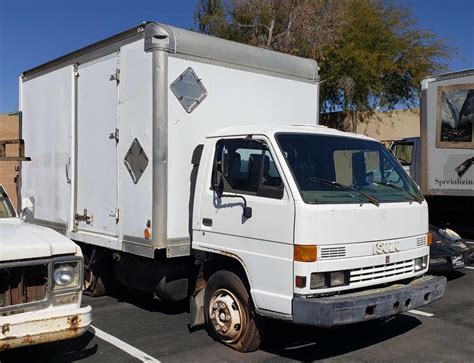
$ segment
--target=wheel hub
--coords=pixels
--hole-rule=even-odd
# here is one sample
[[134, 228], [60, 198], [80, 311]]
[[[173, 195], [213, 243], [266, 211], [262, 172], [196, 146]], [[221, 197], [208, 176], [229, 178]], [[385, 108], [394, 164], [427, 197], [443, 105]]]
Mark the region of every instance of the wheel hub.
[[209, 314], [211, 322], [216, 332], [230, 341], [234, 341], [238, 339], [242, 330], [242, 308], [240, 302], [230, 291], [224, 289], [220, 289], [215, 292], [211, 298], [209, 310]]

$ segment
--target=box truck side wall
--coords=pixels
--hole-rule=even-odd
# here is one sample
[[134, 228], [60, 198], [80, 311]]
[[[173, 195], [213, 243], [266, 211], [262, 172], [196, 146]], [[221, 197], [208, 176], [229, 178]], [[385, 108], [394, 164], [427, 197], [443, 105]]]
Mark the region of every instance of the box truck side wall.
[[[198, 107], [190, 113], [186, 112], [172, 92], [169, 92], [168, 119], [169, 134], [168, 139], [169, 156], [168, 165], [168, 239], [189, 239], [188, 207], [189, 203], [189, 178], [192, 167], [190, 158], [196, 145], [203, 143], [205, 137], [215, 131], [227, 126], [235, 126], [256, 125], [269, 122], [273, 125], [310, 124], [316, 125], [317, 117], [317, 89], [314, 83], [296, 82], [292, 80], [254, 72], [250, 72], [191, 60], [169, 57], [169, 84], [171, 84], [189, 67], [195, 72], [207, 90], [207, 96]], [[140, 222], [141, 234], [144, 227], [144, 221]]]
[[[460, 165], [474, 156], [473, 114], [472, 105], [474, 101], [474, 72], [470, 71], [465, 76], [437, 77], [425, 81], [422, 98], [422, 153], [426, 151], [426, 155], [422, 155], [422, 179], [421, 184], [423, 193], [427, 195], [466, 195], [474, 196], [474, 169], [469, 170], [464, 174], [459, 174], [456, 169]], [[471, 123], [470, 133], [465, 141], [461, 141], [456, 134], [459, 125], [464, 123]], [[463, 111], [465, 116], [460, 115]], [[464, 105], [465, 110], [461, 111]]]

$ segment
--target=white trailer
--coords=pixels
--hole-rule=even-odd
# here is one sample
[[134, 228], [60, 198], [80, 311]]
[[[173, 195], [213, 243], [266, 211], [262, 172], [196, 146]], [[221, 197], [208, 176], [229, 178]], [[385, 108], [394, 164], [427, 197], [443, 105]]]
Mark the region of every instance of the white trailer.
[[430, 220], [432, 224], [443, 226], [449, 225], [465, 236], [474, 238], [474, 227], [472, 221], [472, 216], [474, 212], [474, 69], [467, 70], [431, 76], [422, 81], [421, 112], [421, 137], [399, 140], [392, 145], [392, 150], [410, 174], [418, 184], [430, 205]]
[[23, 114], [25, 148], [32, 161], [23, 167], [21, 195], [34, 206], [25, 215], [31, 222], [54, 227], [82, 245], [86, 262], [86, 285], [92, 294], [99, 294], [110, 275], [124, 285], [152, 293], [160, 299], [180, 300], [190, 296], [193, 324], [206, 323], [213, 337], [242, 352], [257, 349], [262, 335], [262, 316], [283, 319], [301, 324], [331, 326], [388, 316], [428, 303], [443, 296], [446, 281], [439, 277], [420, 277], [427, 271], [429, 248], [427, 206], [413, 182], [380, 143], [364, 137], [318, 127], [318, 65], [313, 61], [239, 44], [156, 23], [144, 23], [129, 30], [23, 73], [20, 79], [20, 103]]

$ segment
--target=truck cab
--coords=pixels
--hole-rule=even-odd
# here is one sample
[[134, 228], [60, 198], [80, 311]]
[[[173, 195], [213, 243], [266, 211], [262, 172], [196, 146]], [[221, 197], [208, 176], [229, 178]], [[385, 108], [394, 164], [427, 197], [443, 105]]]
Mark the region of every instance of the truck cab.
[[[417, 186], [388, 150], [380, 143], [364, 136], [346, 133], [324, 127], [303, 125], [284, 127], [238, 127], [221, 130], [208, 137], [203, 148], [197, 180], [193, 224], [193, 249], [204, 252], [203, 259], [211, 261], [220, 255], [235, 260], [243, 269], [233, 271], [248, 289], [251, 297], [251, 306], [256, 314], [292, 321], [299, 324], [328, 327], [392, 315], [430, 303], [444, 295], [445, 279], [441, 277], [422, 277], [428, 269], [430, 237], [428, 233], [428, 211], [427, 204]], [[217, 269], [218, 279], [209, 278], [205, 289], [204, 310], [209, 325], [219, 339], [232, 346], [236, 336], [245, 341], [235, 327], [250, 325], [245, 307], [234, 281]]]
[[26, 223], [19, 218], [1, 183], [0, 186], [0, 324], [1, 328], [0, 343], [0, 351], [23, 346], [54, 342], [79, 336], [87, 330], [91, 321], [91, 306], [80, 307], [81, 303], [83, 271], [83, 263], [81, 249], [70, 240], [51, 229]]

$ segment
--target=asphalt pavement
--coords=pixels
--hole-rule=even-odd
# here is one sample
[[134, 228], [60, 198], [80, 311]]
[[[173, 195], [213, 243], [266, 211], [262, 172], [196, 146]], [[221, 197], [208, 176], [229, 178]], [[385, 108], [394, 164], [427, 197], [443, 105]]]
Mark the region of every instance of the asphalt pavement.
[[324, 360], [333, 362], [344, 361], [445, 361], [472, 362], [474, 354], [474, 268], [464, 268], [458, 273], [450, 275], [445, 295], [442, 299], [416, 311], [396, 316], [385, 322], [374, 321], [327, 330], [297, 326], [282, 322], [270, 321], [267, 326], [266, 336], [261, 350], [253, 353], [242, 354], [213, 341], [205, 330], [189, 331], [189, 315], [184, 304], [164, 305], [147, 296], [134, 292], [123, 293], [119, 296], [108, 296], [97, 298], [83, 297], [83, 304], [93, 306], [93, 328], [80, 338], [59, 343], [53, 353], [47, 353], [37, 347], [22, 348], [0, 354], [0, 362], [64, 362], [77, 361], [82, 363], [103, 362], [220, 362], [224, 361], [239, 362], [287, 361], [291, 360], [302, 361]]

